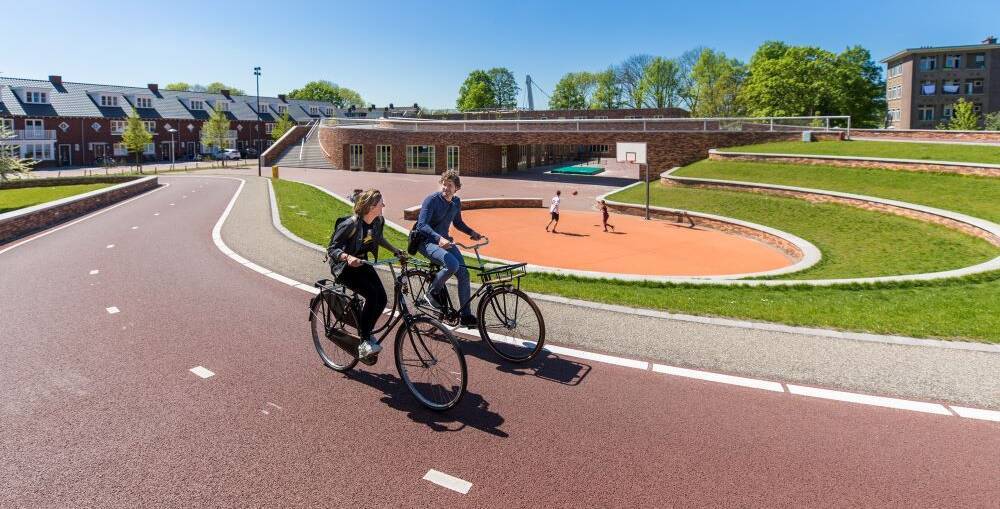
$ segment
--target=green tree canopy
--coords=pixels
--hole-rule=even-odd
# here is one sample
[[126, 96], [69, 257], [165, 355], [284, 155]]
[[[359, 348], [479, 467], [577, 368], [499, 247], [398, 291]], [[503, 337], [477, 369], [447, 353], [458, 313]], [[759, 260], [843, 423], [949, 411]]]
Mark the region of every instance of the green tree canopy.
[[291, 120], [287, 111], [285, 111], [277, 121], [272, 129], [271, 137], [275, 142], [279, 139], [290, 129], [295, 126], [295, 122]]
[[170, 83], [165, 86], [165, 90], [176, 91], [188, 91], [192, 89], [191, 85], [185, 82], [173, 82], [175, 83]]
[[974, 112], [973, 103], [960, 97], [954, 104], [952, 117], [948, 123], [942, 128], [950, 130], [979, 130], [979, 116]]
[[610, 67], [608, 70], [594, 74], [594, 78], [595, 90], [591, 99], [590, 107], [593, 109], [616, 109], [620, 107], [622, 103], [621, 98], [622, 92], [616, 79], [614, 69]]
[[679, 67], [679, 97], [681, 101], [690, 112], [696, 112], [698, 105], [698, 90], [692, 72], [700, 57], [705, 48], [700, 46], [691, 49], [685, 52], [676, 59]]
[[[215, 110], [207, 121], [203, 122], [200, 133], [201, 143], [210, 150], [227, 148], [229, 137], [230, 122], [228, 118], [222, 110]], [[225, 166], [225, 158], [221, 163]]]
[[492, 106], [504, 108], [513, 108], [517, 106], [517, 100], [520, 89], [512, 72], [509, 69], [502, 67], [490, 69], [486, 72], [490, 81], [490, 86], [496, 103]]
[[174, 82], [166, 85], [165, 90], [178, 91], [204, 92], [211, 93], [220, 93], [221, 90], [229, 90], [232, 95], [246, 95], [244, 90], [219, 82], [213, 82], [207, 85], [191, 84], [184, 82]]
[[591, 96], [596, 85], [595, 77], [592, 73], [584, 72], [575, 73], [571, 72], [564, 75], [556, 85], [549, 102], [549, 109], [587, 109]]
[[[20, 176], [28, 174], [35, 163], [32, 159], [22, 159], [20, 156], [20, 145], [3, 143], [0, 143], [0, 180], [7, 180], [13, 175], [18, 175]], [[16, 134], [10, 129], [8, 129], [6, 123], [0, 122], [0, 142], [16, 138]]]
[[122, 142], [128, 151], [134, 153], [136, 158], [136, 163], [139, 167], [141, 173], [142, 160], [141, 156], [148, 144], [152, 143], [153, 135], [148, 131], [138, 115], [136, 110], [133, 108], [127, 120], [126, 126], [122, 136]]
[[473, 70], [468, 76], [461, 86], [456, 103], [457, 108], [461, 111], [468, 111], [477, 109], [495, 107], [496, 103], [496, 98], [493, 91], [493, 84], [489, 74], [485, 71], [481, 70]]
[[984, 129], [991, 131], [1000, 131], [1000, 111], [997, 111], [986, 114], [984, 117]]
[[641, 108], [645, 106], [646, 90], [643, 85], [644, 72], [654, 57], [646, 54], [636, 54], [627, 58], [614, 68], [614, 76], [620, 91], [621, 105], [632, 108]]
[[692, 113], [699, 117], [716, 117], [737, 116], [742, 112], [737, 98], [740, 87], [745, 79], [746, 71], [745, 65], [738, 60], [727, 58], [724, 52], [708, 49], [704, 49], [691, 71], [695, 94], [697, 98], [697, 107]]
[[640, 82], [641, 95], [645, 97], [646, 104], [643, 106], [652, 106], [658, 108], [674, 107], [679, 96], [681, 83], [680, 76], [680, 67], [674, 59], [665, 59], [661, 57], [655, 57], [649, 63], [644, 71], [643, 76]]
[[321, 101], [329, 102], [339, 108], [345, 108], [351, 106], [362, 107], [366, 105], [359, 93], [349, 88], [343, 87], [326, 80], [310, 81], [300, 89], [293, 90], [289, 93], [289, 97], [293, 99]]

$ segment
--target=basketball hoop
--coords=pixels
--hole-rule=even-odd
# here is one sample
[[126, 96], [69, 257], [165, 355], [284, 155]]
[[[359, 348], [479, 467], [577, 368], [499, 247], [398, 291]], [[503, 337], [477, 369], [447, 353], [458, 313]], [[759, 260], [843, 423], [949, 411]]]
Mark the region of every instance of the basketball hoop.
[[625, 155], [625, 161], [629, 163], [636, 163], [637, 154], [634, 152], [627, 152]]
[[618, 162], [624, 162], [630, 164], [639, 164], [639, 170], [646, 185], [646, 196], [645, 219], [650, 220], [649, 193], [649, 188], [650, 178], [647, 157], [647, 146], [646, 142], [616, 142], [616, 158]]

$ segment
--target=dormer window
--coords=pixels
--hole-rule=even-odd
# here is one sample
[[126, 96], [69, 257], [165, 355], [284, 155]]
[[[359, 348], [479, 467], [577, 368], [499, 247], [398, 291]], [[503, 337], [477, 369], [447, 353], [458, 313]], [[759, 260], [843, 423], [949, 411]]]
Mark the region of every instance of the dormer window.
[[118, 97], [110, 95], [100, 95], [100, 105], [103, 107], [118, 107]]
[[152, 99], [148, 97], [136, 97], [136, 108], [152, 108]]
[[333, 114], [333, 108], [329, 107], [328, 106], [325, 110], [326, 117], [327, 116], [332, 116]]
[[310, 106], [309, 111], [310, 115], [319, 115], [320, 108], [316, 106]]
[[281, 105], [280, 105], [276, 107], [276, 110], [278, 113], [283, 115], [287, 110], [287, 106]]
[[267, 103], [262, 103], [259, 105], [258, 112], [261, 113], [267, 113], [269, 109], [269, 104]]
[[28, 103], [39, 104], [43, 104], [48, 102], [48, 95], [46, 92], [38, 91], [25, 91], [25, 102]]
[[197, 100], [193, 99], [191, 100], [190, 101], [190, 109], [195, 110], [203, 110], [204, 108], [204, 104], [202, 100]]
[[216, 109], [222, 111], [229, 111], [229, 103], [224, 101], [218, 101], [216, 104]]

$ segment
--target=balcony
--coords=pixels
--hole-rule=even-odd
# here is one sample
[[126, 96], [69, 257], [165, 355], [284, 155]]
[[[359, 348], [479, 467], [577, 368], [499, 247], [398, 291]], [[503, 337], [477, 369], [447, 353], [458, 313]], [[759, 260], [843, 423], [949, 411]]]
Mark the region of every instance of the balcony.
[[18, 130], [14, 131], [15, 135], [13, 139], [16, 140], [55, 140], [56, 138], [55, 130], [28, 129], [26, 130]]
[[228, 130], [227, 133], [227, 138], [232, 139], [236, 139], [238, 136], [238, 131], [236, 130]]

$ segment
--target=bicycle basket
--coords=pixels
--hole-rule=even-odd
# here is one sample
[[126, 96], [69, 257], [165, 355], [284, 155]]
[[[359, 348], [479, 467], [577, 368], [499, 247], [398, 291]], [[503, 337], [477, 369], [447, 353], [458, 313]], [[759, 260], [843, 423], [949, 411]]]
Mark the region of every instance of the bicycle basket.
[[509, 282], [517, 278], [523, 277], [526, 273], [526, 263], [505, 265], [482, 271], [480, 277], [483, 284], [499, 284]]

